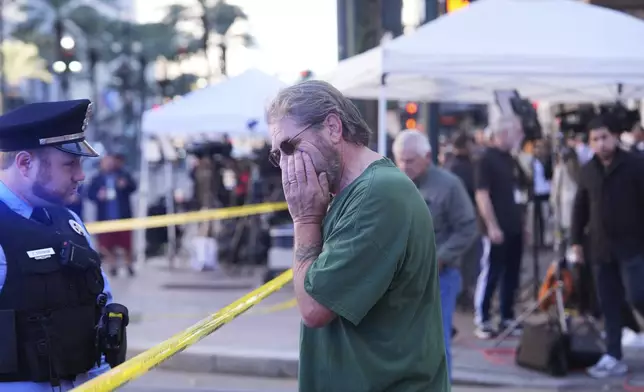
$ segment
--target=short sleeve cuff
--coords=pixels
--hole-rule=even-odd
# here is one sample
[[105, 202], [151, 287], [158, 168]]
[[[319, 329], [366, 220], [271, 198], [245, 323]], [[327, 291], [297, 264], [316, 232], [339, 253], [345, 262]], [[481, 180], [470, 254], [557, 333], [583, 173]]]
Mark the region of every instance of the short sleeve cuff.
[[304, 281], [304, 288], [308, 295], [321, 305], [332, 311], [335, 314], [342, 318], [346, 319], [356, 326], [361, 322], [361, 318], [356, 315], [348, 310], [337, 303], [332, 301], [323, 295], [315, 291], [308, 271]]

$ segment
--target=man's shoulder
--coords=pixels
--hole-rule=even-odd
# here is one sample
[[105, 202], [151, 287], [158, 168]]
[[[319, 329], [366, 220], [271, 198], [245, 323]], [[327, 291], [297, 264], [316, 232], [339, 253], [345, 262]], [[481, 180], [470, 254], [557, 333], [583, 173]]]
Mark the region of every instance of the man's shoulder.
[[481, 159], [488, 158], [498, 153], [498, 149], [494, 148], [495, 147], [485, 146], [480, 152], [478, 158]]
[[341, 209], [347, 213], [347, 206], [353, 206], [357, 209], [365, 211], [375, 208], [381, 210], [382, 213], [391, 212], [392, 209], [398, 212], [396, 207], [400, 205], [404, 205], [403, 201], [409, 197], [410, 192], [418, 193], [416, 186], [409, 178], [390, 162], [379, 162], [369, 168], [346, 190], [346, 194], [340, 196], [337, 204], [345, 205]]
[[636, 174], [638, 177], [644, 170], [644, 155], [640, 155], [641, 153], [634, 152], [628, 151], [623, 152], [625, 156], [624, 160], [629, 167], [631, 174]]
[[72, 210], [68, 208], [65, 208], [66, 211], [70, 214], [72, 218], [78, 222], [79, 224], [84, 225], [84, 223], [78, 214], [76, 213]]
[[385, 162], [378, 162], [368, 169], [369, 171], [368, 177], [373, 188], [385, 188], [392, 185], [406, 185], [413, 184], [409, 178], [389, 160]]
[[410, 192], [419, 192], [413, 181], [404, 173], [396, 167], [392, 165], [375, 167], [370, 175], [368, 190], [368, 197], [377, 199], [387, 203], [395, 202], [399, 200], [403, 200], [408, 198]]
[[446, 186], [453, 187], [462, 185], [462, 181], [457, 175], [450, 171], [444, 168], [436, 167], [435, 170], [438, 180], [440, 180], [442, 184]]
[[499, 154], [498, 149], [491, 147], [484, 147], [480, 153], [474, 158], [473, 163], [478, 165], [483, 164], [487, 164], [492, 161], [494, 161], [498, 158]]
[[65, 206], [58, 205], [56, 206], [50, 206], [46, 208], [46, 209], [49, 213], [54, 214], [60, 217], [66, 218], [68, 217], [77, 221], [78, 223], [83, 224], [83, 223], [80, 217], [73, 211], [69, 208]]
[[596, 158], [593, 157], [582, 165], [581, 166], [579, 171], [580, 177], [581, 178], [585, 178], [590, 175], [595, 175], [600, 172], [598, 169], [598, 164], [597, 166]]

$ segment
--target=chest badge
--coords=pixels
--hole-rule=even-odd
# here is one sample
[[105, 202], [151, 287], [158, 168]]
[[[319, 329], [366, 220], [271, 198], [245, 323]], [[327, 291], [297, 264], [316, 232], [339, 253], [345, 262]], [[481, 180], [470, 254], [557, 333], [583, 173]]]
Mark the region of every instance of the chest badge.
[[85, 236], [84, 231], [82, 227], [76, 220], [70, 219], [69, 222], [70, 227], [75, 231], [78, 235]]

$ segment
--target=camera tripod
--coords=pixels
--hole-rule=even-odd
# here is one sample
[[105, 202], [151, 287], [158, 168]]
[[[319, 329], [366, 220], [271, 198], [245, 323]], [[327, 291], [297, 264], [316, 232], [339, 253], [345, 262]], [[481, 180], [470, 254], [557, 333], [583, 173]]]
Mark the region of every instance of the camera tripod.
[[538, 310], [542, 306], [544, 302], [550, 299], [554, 294], [557, 319], [563, 334], [568, 334], [568, 325], [565, 312], [563, 291], [564, 283], [558, 270], [557, 272], [557, 279], [554, 285], [549, 288], [547, 292], [513, 321], [495, 340], [494, 347], [498, 347], [509, 336], [526, 320]]

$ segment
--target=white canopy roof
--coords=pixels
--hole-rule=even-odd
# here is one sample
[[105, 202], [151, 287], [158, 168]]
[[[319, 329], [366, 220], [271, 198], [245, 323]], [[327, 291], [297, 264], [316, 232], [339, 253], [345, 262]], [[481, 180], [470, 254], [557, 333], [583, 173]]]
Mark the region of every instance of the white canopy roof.
[[267, 133], [267, 127], [264, 118], [265, 106], [286, 84], [274, 77], [255, 69], [251, 69], [237, 76], [220, 83], [189, 93], [181, 99], [174, 101], [154, 110], [146, 111], [143, 116], [142, 128], [144, 133], [152, 135], [183, 136], [198, 134], [204, 134], [227, 133], [232, 136], [249, 133], [248, 123], [254, 121], [258, 122], [255, 128], [257, 133]]
[[614, 100], [620, 95], [624, 98], [644, 98], [644, 42], [635, 38], [644, 36], [644, 21], [620, 12], [571, 0], [480, 0], [462, 10], [444, 16], [421, 27], [413, 33], [390, 41], [385, 46], [341, 62], [334, 73], [325, 78], [352, 98], [377, 99], [382, 72], [387, 73], [387, 98], [404, 100], [488, 102], [493, 98], [493, 90], [517, 89], [521, 95], [534, 99], [561, 102], [599, 101]]

